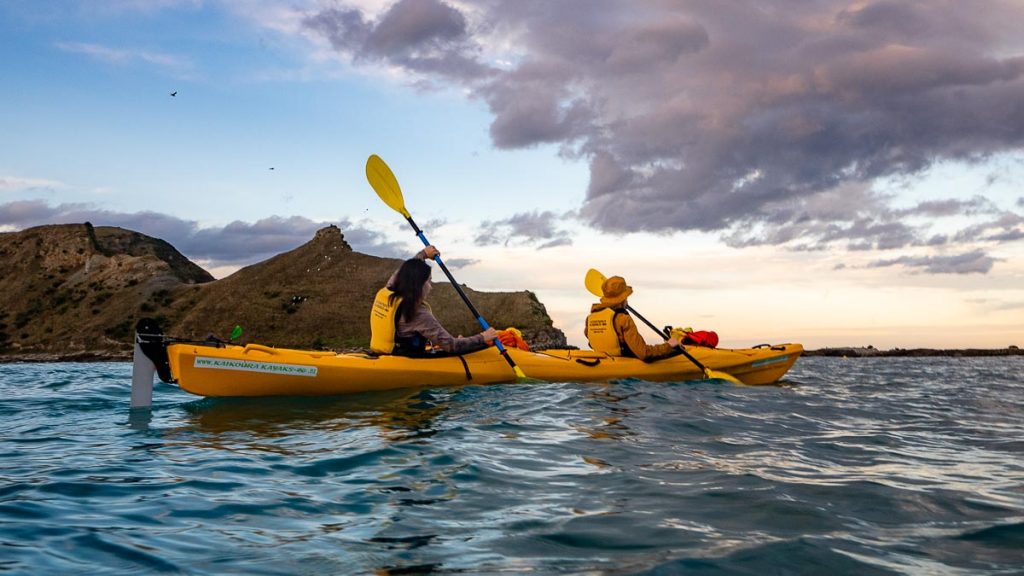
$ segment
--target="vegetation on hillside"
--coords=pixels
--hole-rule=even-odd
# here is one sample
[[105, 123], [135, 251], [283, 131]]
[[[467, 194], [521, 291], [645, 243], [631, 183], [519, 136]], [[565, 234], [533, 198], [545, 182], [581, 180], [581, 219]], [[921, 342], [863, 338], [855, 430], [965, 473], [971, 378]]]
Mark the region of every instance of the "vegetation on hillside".
[[[367, 346], [369, 339], [368, 311], [374, 294], [401, 262], [354, 252], [338, 228], [331, 226], [321, 230], [305, 245], [243, 269], [218, 281], [164, 241], [119, 228], [82, 224], [42, 226], [0, 236], [0, 358], [29, 358], [126, 357], [131, 354], [134, 323], [141, 317], [154, 317], [170, 335], [201, 340], [211, 334], [225, 337], [236, 324], [243, 327], [242, 341], [282, 347], [342, 350]], [[553, 325], [544, 307], [532, 292], [486, 293], [463, 287], [480, 310], [495, 327], [517, 326], [532, 344], [541, 347], [565, 347], [565, 335]], [[471, 334], [480, 330], [451, 286], [439, 283], [430, 299], [435, 314], [453, 333]]]

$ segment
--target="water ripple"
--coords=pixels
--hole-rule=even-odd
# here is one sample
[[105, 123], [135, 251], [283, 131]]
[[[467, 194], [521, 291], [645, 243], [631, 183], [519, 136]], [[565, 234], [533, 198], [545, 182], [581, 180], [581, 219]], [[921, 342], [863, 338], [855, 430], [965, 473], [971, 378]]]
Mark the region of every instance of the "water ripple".
[[316, 399], [196, 399], [171, 386], [158, 384], [152, 411], [127, 410], [130, 367], [124, 363], [0, 365], [0, 572], [16, 574], [59, 573], [336, 573], [427, 574], [464, 573], [761, 574], [769, 565], [773, 573], [896, 574], [1015, 574], [1024, 563], [1024, 384], [1021, 358], [949, 359], [867, 359], [803, 358], [780, 386], [738, 387], [717, 382], [651, 383], [630, 379], [608, 384], [563, 383], [412, 390]]

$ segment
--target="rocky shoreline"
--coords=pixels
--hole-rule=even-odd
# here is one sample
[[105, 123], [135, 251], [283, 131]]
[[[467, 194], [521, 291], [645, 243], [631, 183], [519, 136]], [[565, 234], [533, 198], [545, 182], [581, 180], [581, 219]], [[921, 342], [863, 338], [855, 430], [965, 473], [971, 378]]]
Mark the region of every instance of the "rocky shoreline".
[[132, 352], [98, 351], [83, 351], [68, 354], [44, 353], [4, 354], [0, 355], [0, 364], [15, 363], [53, 363], [76, 362], [132, 362]]
[[[1024, 349], [1014, 346], [996, 349], [930, 349], [922, 348], [881, 350], [870, 347], [847, 347], [825, 348], [803, 351], [804, 356], [859, 358], [872, 357], [991, 357], [1024, 356]], [[0, 354], [0, 364], [9, 363], [95, 362], [125, 362], [133, 360], [131, 351], [123, 351], [101, 350], [97, 351], [80, 351], [66, 354], [46, 353]]]
[[982, 357], [1015, 356], [1024, 355], [1024, 351], [1015, 345], [1006, 348], [994, 349], [937, 349], [915, 348], [910, 349], [896, 348], [889, 350], [881, 350], [870, 347], [849, 347], [827, 348], [804, 351], [803, 356], [813, 356], [858, 358], [865, 357]]

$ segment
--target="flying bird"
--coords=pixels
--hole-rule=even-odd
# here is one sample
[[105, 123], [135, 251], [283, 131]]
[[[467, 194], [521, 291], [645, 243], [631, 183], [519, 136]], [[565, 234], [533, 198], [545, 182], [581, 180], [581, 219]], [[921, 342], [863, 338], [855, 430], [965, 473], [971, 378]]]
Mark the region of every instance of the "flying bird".
[[170, 93], [171, 98], [172, 97], [176, 97], [177, 93], [177, 91], [174, 91]]
[[274, 167], [270, 167], [269, 170], [271, 170], [271, 171], [275, 169]]

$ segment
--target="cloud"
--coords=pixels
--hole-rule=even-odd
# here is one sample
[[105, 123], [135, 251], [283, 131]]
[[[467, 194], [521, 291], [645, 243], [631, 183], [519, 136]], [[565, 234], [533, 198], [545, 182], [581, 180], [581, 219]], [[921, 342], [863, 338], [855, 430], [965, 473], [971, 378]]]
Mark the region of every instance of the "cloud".
[[116, 15], [122, 12], [134, 12], [149, 13], [169, 9], [196, 9], [201, 8], [204, 0], [84, 0], [79, 3], [82, 10], [89, 14], [103, 13]]
[[[897, 250], [918, 247], [938, 247], [955, 244], [965, 248], [985, 249], [991, 245], [1017, 241], [1024, 238], [1024, 217], [1012, 212], [999, 209], [991, 200], [978, 196], [968, 199], [926, 200], [908, 208], [896, 209], [890, 206], [891, 197], [874, 191], [865, 183], [842, 184], [830, 191], [768, 203], [762, 208], [763, 219], [723, 235], [724, 242], [735, 247], [766, 245], [786, 245], [789, 249], [798, 251], [825, 250], [837, 245], [851, 251]], [[953, 232], [934, 233], [931, 228], [941, 221]], [[939, 269], [925, 267], [926, 273]]]
[[991, 201], [981, 196], [976, 196], [968, 200], [949, 199], [941, 200], [932, 200], [921, 202], [914, 207], [895, 212], [899, 215], [934, 217], [946, 217], [964, 215], [973, 215], [998, 213], [998, 210]]
[[573, 244], [572, 239], [566, 236], [560, 237], [538, 245], [537, 249], [540, 250], [557, 247], [564, 246], [569, 246]]
[[976, 273], [985, 274], [989, 272], [994, 264], [998, 259], [989, 256], [980, 249], [965, 253], [945, 256], [931, 256], [913, 257], [905, 256], [893, 259], [881, 260], [871, 263], [868, 267], [875, 268], [894, 266], [902, 266], [919, 269], [924, 272], [934, 274], [967, 274]]
[[154, 212], [125, 213], [99, 209], [86, 204], [61, 204], [54, 206], [42, 201], [26, 200], [0, 204], [0, 229], [16, 230], [46, 224], [76, 223], [89, 222], [97, 226], [115, 226], [135, 231], [167, 241], [190, 259], [203, 260], [215, 267], [247, 265], [295, 248], [311, 240], [316, 231], [332, 223], [338, 225], [348, 243], [357, 251], [380, 256], [401, 258], [410, 251], [404, 243], [390, 241], [384, 236], [348, 219], [337, 222], [315, 221], [299, 216], [284, 217], [273, 216], [251, 223], [236, 221], [221, 227], [199, 227], [197, 222]]
[[1024, 309], [1024, 301], [1016, 301], [996, 300], [984, 298], [975, 298], [966, 300], [973, 304], [984, 307], [989, 310], [998, 312], [1007, 311], [1012, 311]]
[[[427, 230], [436, 230], [448, 224], [447, 219], [440, 217], [434, 217], [436, 218], [431, 218], [423, 222], [420, 229]], [[400, 225], [402, 231], [408, 233], [410, 228], [407, 222], [402, 222]]]
[[[723, 237], [727, 244], [736, 247], [787, 244], [798, 250], [822, 250], [839, 241], [847, 248], [854, 251], [896, 249], [921, 244], [919, 231], [899, 217], [898, 213], [887, 207], [888, 197], [874, 192], [864, 184], [846, 184], [825, 192], [767, 203], [762, 210], [762, 221], [750, 223], [748, 227], [736, 229]], [[929, 207], [905, 210], [905, 214], [940, 209]], [[951, 210], [944, 206], [941, 210]]]
[[507, 244], [514, 242], [519, 242], [542, 249], [573, 244], [569, 232], [558, 227], [559, 219], [568, 217], [568, 215], [559, 216], [550, 211], [539, 212], [535, 211], [516, 214], [507, 219], [495, 221], [485, 221], [479, 227], [475, 242], [480, 245]]
[[350, 56], [355, 63], [384, 62], [422, 75], [425, 80], [433, 76], [468, 81], [489, 74], [490, 68], [475, 58], [476, 47], [469, 34], [467, 19], [462, 12], [439, 0], [399, 0], [372, 22], [363, 12], [354, 8], [328, 7], [305, 18], [302, 25], [327, 39], [334, 48]]
[[53, 190], [67, 187], [64, 183], [53, 180], [34, 178], [24, 178], [16, 176], [0, 176], [0, 192], [11, 191], [26, 191], [36, 189]]
[[480, 259], [462, 258], [444, 259], [444, 261], [446, 266], [450, 269], [460, 269], [472, 266], [480, 262]]
[[955, 235], [955, 240], [959, 242], [985, 241], [994, 242], [1010, 242], [1024, 238], [1024, 216], [1009, 212], [1001, 212], [993, 219], [964, 228]]
[[[984, 10], [958, 0], [824, 0], [814, 3], [758, 5], [713, 2], [635, 3], [612, 0], [531, 1], [527, 0], [401, 0], [379, 15], [337, 5], [306, 14], [305, 28], [357, 64], [383, 63], [430, 84], [460, 86], [487, 105], [493, 117], [489, 134], [498, 148], [522, 148], [555, 143], [564, 155], [589, 161], [590, 180], [580, 218], [594, 227], [613, 232], [633, 231], [639, 221], [650, 231], [698, 230], [721, 233], [741, 243], [781, 243], [804, 249], [834, 243], [877, 249], [921, 244], [936, 237], [926, 224], [903, 223], [901, 218], [967, 214], [982, 207], [967, 201], [934, 199], [921, 204], [913, 214], [899, 212], [887, 197], [868, 195], [872, 184], [882, 178], [914, 177], [939, 162], [978, 162], [997, 154], [1021, 152], [1024, 143], [1024, 61], [1018, 28], [1024, 20], [1024, 4], [1013, 0], [992, 0]], [[867, 205], [845, 202], [840, 207], [824, 210], [822, 199], [858, 187]]]
[[109, 64], [127, 65], [139, 62], [156, 66], [177, 74], [185, 74], [191, 72], [193, 68], [191, 62], [178, 56], [170, 54], [137, 49], [129, 49], [113, 48], [97, 44], [76, 42], [60, 42], [55, 45], [60, 49], [72, 53], [82, 54]]

